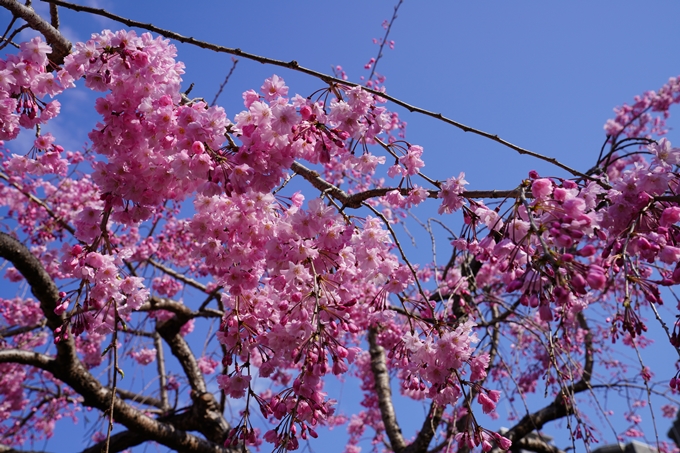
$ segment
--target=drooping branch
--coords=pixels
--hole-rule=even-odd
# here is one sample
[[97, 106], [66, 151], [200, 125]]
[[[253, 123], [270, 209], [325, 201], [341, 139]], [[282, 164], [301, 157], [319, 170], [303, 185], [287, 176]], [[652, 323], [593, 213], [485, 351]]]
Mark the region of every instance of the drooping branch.
[[406, 447], [406, 443], [403, 437], [401, 430], [397, 421], [392, 400], [389, 375], [387, 370], [385, 353], [384, 348], [377, 343], [377, 333], [375, 329], [371, 327], [368, 331], [369, 351], [371, 359], [371, 368], [374, 379], [376, 392], [378, 400], [381, 415], [392, 450], [396, 453], [402, 452]]
[[[4, 7], [11, 12], [14, 16], [19, 17], [25, 21], [29, 26], [43, 35], [52, 48], [52, 52], [49, 57], [52, 62], [57, 65], [63, 64], [64, 58], [70, 53], [72, 46], [71, 42], [62, 35], [53, 24], [47, 21], [39, 15], [31, 8], [22, 4], [15, 0], [0, 0], [0, 6]], [[52, 14], [52, 22], [58, 26], [58, 17], [55, 22], [56, 15]]]
[[589, 180], [596, 180], [591, 176], [587, 175], [562, 163], [555, 158], [543, 155], [518, 146], [494, 134], [470, 127], [447, 117], [440, 113], [433, 112], [410, 104], [390, 95], [350, 82], [301, 66], [295, 60], [288, 62], [261, 56], [245, 52], [238, 48], [231, 48], [214, 44], [189, 37], [146, 23], [135, 21], [109, 12], [103, 9], [74, 4], [59, 0], [40, 0], [45, 2], [61, 6], [75, 11], [88, 13], [105, 17], [130, 27], [135, 27], [147, 30], [176, 41], [219, 53], [226, 53], [261, 63], [285, 68], [313, 76], [330, 85], [337, 85], [351, 87], [361, 86], [362, 89], [372, 94], [402, 107], [412, 112], [431, 117], [451, 125], [463, 131], [479, 135], [503, 145], [523, 155], [527, 155], [552, 164], [566, 171], [575, 176]]
[[218, 99], [222, 92], [224, 88], [227, 84], [230, 78], [234, 71], [239, 60], [232, 57], [232, 64], [231, 68], [222, 84], [220, 86], [213, 100], [210, 105], [211, 107], [216, 105]]
[[588, 326], [584, 315], [580, 313], [576, 316], [580, 327], [586, 331], [584, 342], [585, 352], [584, 366], [581, 378], [579, 381], [561, 390], [551, 404], [531, 414], [527, 414], [512, 428], [504, 435], [514, 443], [522, 439], [534, 430], [540, 430], [546, 423], [566, 416], [573, 412], [572, 401], [574, 395], [592, 388], [590, 382], [594, 364], [592, 338], [592, 334]]

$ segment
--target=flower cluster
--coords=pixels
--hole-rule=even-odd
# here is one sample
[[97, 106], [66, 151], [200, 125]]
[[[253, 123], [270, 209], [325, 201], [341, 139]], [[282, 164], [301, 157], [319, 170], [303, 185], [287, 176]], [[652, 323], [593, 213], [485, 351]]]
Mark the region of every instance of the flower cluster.
[[47, 56], [51, 51], [51, 47], [42, 41], [40, 37], [35, 37], [30, 41], [20, 44], [20, 51], [14, 55], [8, 55], [6, 59], [0, 59], [0, 140], [11, 140], [17, 137], [21, 128], [29, 129], [46, 122], [58, 115], [60, 108], [60, 103], [56, 100], [46, 102], [41, 99], [48, 95], [54, 96], [62, 92], [65, 84], [48, 71], [49, 64]]

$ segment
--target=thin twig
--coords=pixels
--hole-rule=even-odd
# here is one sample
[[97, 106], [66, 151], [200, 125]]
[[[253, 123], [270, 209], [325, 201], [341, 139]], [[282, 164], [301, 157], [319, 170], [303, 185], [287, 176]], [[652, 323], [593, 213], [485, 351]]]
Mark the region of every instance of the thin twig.
[[227, 84], [231, 76], [234, 71], [239, 60], [232, 57], [232, 61], [233, 63], [230, 70], [225, 78], [223, 82], [220, 86], [213, 100], [210, 105], [211, 107], [215, 105], [224, 88]]
[[379, 62], [383, 55], [383, 50], [386, 43], [393, 24], [398, 16], [397, 15], [399, 9], [403, 2], [403, 0], [400, 0], [394, 8], [394, 12], [392, 17], [388, 24], [385, 34], [380, 44], [378, 54], [372, 66], [371, 72], [366, 82], [370, 82], [375, 74], [376, 69]]

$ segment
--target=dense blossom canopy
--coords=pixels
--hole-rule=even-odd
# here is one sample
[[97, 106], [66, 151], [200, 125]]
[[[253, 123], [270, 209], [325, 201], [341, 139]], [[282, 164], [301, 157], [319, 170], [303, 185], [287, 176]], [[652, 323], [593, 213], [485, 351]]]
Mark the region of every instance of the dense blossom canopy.
[[[427, 151], [405, 139], [403, 122], [388, 107], [384, 86], [372, 82], [369, 88], [335, 80], [309, 97], [294, 95], [281, 77], [273, 75], [258, 89], [243, 93], [244, 110], [230, 118], [223, 109], [182, 93], [183, 68], [170, 41], [145, 33], [106, 30], [75, 46], [59, 66], [48, 61], [52, 47], [36, 36], [0, 62], [1, 205], [6, 213], [0, 240], [0, 255], [10, 262], [3, 278], [28, 285], [35, 295], [0, 299], [0, 443], [18, 447], [51, 435], [58, 418], [75, 418], [83, 406], [101, 409], [104, 422], [92, 440], [119, 450], [151, 440], [181, 451], [215, 451], [260, 446], [278, 451], [295, 450], [323, 426], [347, 425], [350, 439], [345, 451], [354, 453], [370, 427], [375, 446], [383, 442], [394, 451], [427, 451], [434, 438], [440, 451], [509, 449], [513, 442], [530, 448], [526, 435], [552, 420], [568, 416], [573, 437], [593, 442], [593, 429], [576, 404], [576, 394], [649, 383], [652, 371], [610, 359], [614, 343], [642, 354], [649, 318], [657, 317], [673, 349], [680, 346], [677, 318], [665, 319], [656, 308], [663, 303], [661, 288], [680, 284], [680, 151], [664, 138], [669, 107], [680, 101], [680, 78], [617, 109], [616, 116], [605, 125], [608, 140], [595, 167], [563, 177], [546, 177], [532, 170], [512, 191], [492, 193], [467, 192], [464, 172], [439, 182], [423, 175]], [[462, 232], [451, 238], [451, 257], [445, 265], [411, 262], [394, 231], [413, 207], [435, 203], [443, 223], [462, 215]], [[99, 119], [86, 151], [66, 151], [43, 127], [60, 113], [59, 95], [65, 90], [88, 90], [101, 93], [94, 106]], [[540, 411], [519, 413], [512, 428], [502, 433], [482, 425], [480, 413], [495, 417], [498, 402], [541, 390], [543, 379], [550, 399]], [[410, 441], [401, 434], [391, 402], [390, 375], [407, 398], [428, 401], [429, 411], [421, 431]], [[361, 380], [363, 410], [356, 414], [338, 414], [325, 389], [328, 377], [352, 374]], [[144, 389], [129, 387], [123, 376], [131, 361], [141, 366], [158, 366], [158, 379]], [[35, 132], [33, 148], [25, 154], [10, 151], [22, 130]], [[192, 345], [184, 338], [200, 324], [213, 348]], [[223, 415], [227, 399], [243, 399], [243, 408], [233, 421]], [[177, 357], [178, 370], [165, 369], [164, 353]], [[305, 192], [287, 189], [293, 177], [305, 181]], [[677, 376], [665, 376], [672, 393], [679, 387]], [[596, 362], [611, 370], [594, 379]], [[111, 436], [114, 421], [126, 429]], [[190, 288], [203, 297], [183, 297]], [[664, 414], [674, 416], [674, 406], [665, 406]], [[257, 410], [267, 423], [254, 419]]]

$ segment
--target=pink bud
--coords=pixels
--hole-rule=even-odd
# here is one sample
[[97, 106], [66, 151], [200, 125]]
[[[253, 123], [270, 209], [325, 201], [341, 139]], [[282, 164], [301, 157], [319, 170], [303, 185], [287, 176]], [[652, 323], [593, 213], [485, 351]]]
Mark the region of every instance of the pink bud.
[[584, 257], [588, 257], [593, 256], [596, 252], [596, 248], [592, 245], [586, 245], [578, 252], [580, 256]]
[[542, 305], [539, 309], [539, 314], [540, 318], [544, 321], [549, 322], [553, 320], [553, 315], [551, 310], [549, 306], [547, 305]]
[[303, 120], [309, 120], [312, 115], [312, 111], [310, 107], [306, 105], [305, 105], [301, 107], [300, 108], [300, 114]]
[[499, 447], [503, 450], [507, 450], [512, 446], [512, 442], [508, 439], [496, 433], [495, 438], [495, 439]]

